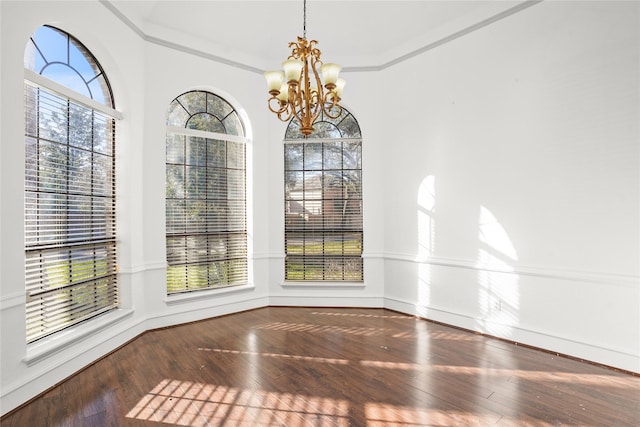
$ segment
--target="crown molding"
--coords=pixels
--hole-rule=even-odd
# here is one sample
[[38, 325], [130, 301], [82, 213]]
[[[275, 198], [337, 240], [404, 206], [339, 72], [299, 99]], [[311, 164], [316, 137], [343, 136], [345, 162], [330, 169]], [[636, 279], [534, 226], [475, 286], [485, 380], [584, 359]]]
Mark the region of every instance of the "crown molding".
[[496, 14], [475, 24], [466, 27], [449, 35], [427, 44], [406, 54], [400, 56], [370, 70], [367, 69], [370, 67], [362, 67], [362, 69], [353, 70], [347, 66], [342, 71], [380, 71], [406, 61], [414, 57], [460, 38], [508, 17], [544, 1], [545, 0], [527, 0], [512, 7], [506, 10]]
[[146, 33], [115, 6], [113, 5], [111, 0], [98, 0], [101, 4], [143, 40], [147, 42], [165, 47], [185, 53], [237, 68], [256, 73], [262, 74], [265, 71], [257, 67], [218, 56], [205, 51], [187, 46], [164, 39], [150, 35]]
[[[344, 66], [342, 72], [377, 72], [394, 66], [474, 32], [531, 7], [540, 3], [545, 0], [526, 0], [512, 7], [448, 35], [439, 38], [420, 47], [377, 65], [351, 66]], [[101, 4], [142, 39], [147, 42], [230, 66], [254, 73], [263, 74], [265, 70], [247, 63], [234, 60], [210, 53], [201, 49], [191, 47], [162, 38], [148, 34], [115, 6], [111, 0], [98, 0]]]

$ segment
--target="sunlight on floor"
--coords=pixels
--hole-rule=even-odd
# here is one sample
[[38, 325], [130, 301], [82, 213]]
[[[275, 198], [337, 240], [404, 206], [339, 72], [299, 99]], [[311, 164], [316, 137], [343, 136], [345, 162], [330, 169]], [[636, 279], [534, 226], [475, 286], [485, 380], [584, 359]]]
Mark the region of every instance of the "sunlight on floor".
[[637, 390], [640, 385], [640, 378], [604, 374], [600, 375], [551, 371], [537, 371], [506, 369], [498, 369], [482, 367], [439, 365], [424, 365], [420, 364], [364, 360], [359, 363], [367, 367], [402, 370], [406, 371], [410, 370], [418, 372], [439, 372], [458, 375], [467, 375], [473, 377], [487, 377], [502, 378], [510, 381], [515, 380], [524, 380], [534, 382], [545, 382], [554, 383], [577, 384], [592, 386], [604, 386]]
[[[298, 394], [276, 392], [168, 379], [164, 379], [152, 390], [142, 398], [126, 416], [127, 418], [189, 427], [212, 426], [287, 426], [291, 427], [318, 426], [346, 427], [350, 425], [350, 403], [346, 400]], [[505, 425], [548, 427], [554, 424], [537, 419], [529, 421], [505, 416], [489, 411], [482, 413], [473, 413], [453, 407], [417, 407], [376, 402], [366, 402], [363, 409], [367, 427], [458, 425], [494, 425], [499, 422]], [[582, 375], [558, 373], [537, 373], [533, 375], [546, 374], [556, 379], [568, 375], [564, 380], [584, 379]], [[526, 377], [530, 372], [504, 370], [503, 375], [510, 375], [519, 372]], [[384, 367], [376, 363], [375, 367]]]
[[378, 403], [366, 403], [365, 409], [365, 413], [367, 420], [367, 427], [414, 426], [452, 426], [457, 425], [461, 426], [478, 425], [494, 425], [502, 417], [498, 414], [477, 415], [458, 410], [439, 410], [427, 408], [418, 408]]
[[331, 326], [314, 324], [289, 323], [283, 322], [271, 322], [255, 326], [254, 329], [273, 330], [295, 332], [322, 333], [333, 333], [331, 332], [346, 334], [368, 336], [377, 336], [384, 335], [389, 331], [379, 328]]
[[259, 426], [284, 425], [293, 427], [310, 425], [319, 426], [348, 426], [348, 401], [327, 398], [254, 390], [176, 380], [164, 379], [153, 390], [142, 398], [125, 417], [191, 427], [215, 425], [238, 426]]
[[431, 340], [442, 340], [465, 341], [477, 341], [478, 337], [472, 333], [466, 332], [441, 331], [429, 331], [429, 336]]
[[378, 315], [372, 314], [350, 313], [324, 312], [312, 312], [311, 315], [320, 315], [342, 317], [351, 317], [368, 318], [391, 319], [400, 319], [416, 321], [414, 317], [407, 315]]
[[316, 357], [308, 356], [294, 355], [275, 353], [254, 352], [246, 351], [222, 349], [210, 348], [198, 348], [199, 351], [204, 351], [208, 352], [232, 354], [258, 356], [273, 358], [278, 358], [316, 362], [345, 365], [350, 363], [345, 359], [340, 359]]

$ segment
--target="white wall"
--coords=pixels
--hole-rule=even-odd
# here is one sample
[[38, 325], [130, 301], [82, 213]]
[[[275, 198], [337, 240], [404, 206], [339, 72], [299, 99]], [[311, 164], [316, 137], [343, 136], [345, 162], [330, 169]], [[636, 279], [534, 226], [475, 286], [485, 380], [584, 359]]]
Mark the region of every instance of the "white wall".
[[[22, 2], [2, 1], [0, 5], [2, 67], [0, 189], [1, 194], [0, 245], [1, 402], [1, 414], [5, 413], [148, 329], [180, 323], [267, 305], [268, 301], [265, 277], [269, 276], [268, 252], [270, 200], [264, 196], [270, 189], [269, 166], [263, 162], [278, 145], [266, 140], [267, 116], [264, 112], [266, 93], [261, 75], [146, 42], [98, 2]], [[44, 24], [51, 24], [69, 32], [81, 40], [99, 60], [111, 82], [117, 107], [124, 115], [117, 128], [117, 194], [120, 286], [122, 309], [105, 317], [66, 331], [55, 338], [27, 348], [24, 334], [23, 175], [24, 159], [23, 134], [23, 55], [27, 40], [36, 28]], [[220, 94], [249, 117], [253, 141], [248, 145], [250, 249], [251, 254], [262, 254], [251, 266], [251, 286], [199, 294], [195, 299], [167, 298], [165, 284], [164, 165], [166, 112], [171, 99], [191, 89], [207, 89]], [[269, 214], [254, 215], [255, 211]]]
[[[381, 72], [347, 73], [346, 107], [358, 118], [363, 132], [363, 160], [365, 286], [337, 287], [283, 286], [283, 125], [265, 110], [266, 96], [262, 75], [144, 41], [98, 2], [0, 2], [0, 121], [0, 329], [1, 335], [0, 410], [3, 414], [148, 329], [266, 305], [319, 305], [384, 306], [639, 372], [640, 338], [638, 128], [638, 4], [545, 2]], [[24, 336], [23, 209], [23, 151], [22, 60], [27, 38], [41, 24], [53, 24], [75, 35], [97, 56], [112, 83], [117, 106], [126, 117], [118, 124], [118, 220], [120, 280], [123, 308], [108, 321], [89, 322], [42, 346], [27, 349]], [[253, 139], [249, 149], [250, 230], [252, 287], [180, 301], [165, 300], [164, 207], [164, 124], [167, 105], [176, 95], [195, 88], [218, 92], [249, 116]], [[381, 92], [391, 96], [386, 108], [376, 108]]]
[[392, 83], [397, 125], [384, 131], [392, 147], [385, 219], [385, 296], [388, 307], [640, 373], [639, 124], [639, 3], [633, 2], [543, 2], [383, 72], [383, 82]]

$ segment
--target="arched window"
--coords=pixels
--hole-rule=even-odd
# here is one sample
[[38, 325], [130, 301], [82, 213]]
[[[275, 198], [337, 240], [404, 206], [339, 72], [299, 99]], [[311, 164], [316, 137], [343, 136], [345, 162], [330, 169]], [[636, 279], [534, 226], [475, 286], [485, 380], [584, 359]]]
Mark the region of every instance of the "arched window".
[[76, 39], [64, 31], [44, 25], [34, 33], [27, 44], [24, 57], [25, 75], [25, 218], [26, 339], [29, 343], [118, 307], [118, 296], [116, 266], [115, 188], [115, 119], [121, 115], [113, 109], [113, 98], [107, 78], [95, 57]]
[[168, 112], [166, 147], [166, 222], [167, 294], [247, 284], [246, 172], [246, 142], [244, 126], [238, 114], [228, 102], [215, 94], [203, 91], [192, 91], [180, 95], [171, 102]]
[[361, 133], [356, 118], [343, 108], [341, 115], [335, 119], [322, 114], [313, 123], [314, 131], [307, 139], [300, 131], [300, 124], [295, 118], [289, 123], [285, 137], [285, 279], [293, 281], [363, 281], [362, 249], [363, 245], [361, 151]]

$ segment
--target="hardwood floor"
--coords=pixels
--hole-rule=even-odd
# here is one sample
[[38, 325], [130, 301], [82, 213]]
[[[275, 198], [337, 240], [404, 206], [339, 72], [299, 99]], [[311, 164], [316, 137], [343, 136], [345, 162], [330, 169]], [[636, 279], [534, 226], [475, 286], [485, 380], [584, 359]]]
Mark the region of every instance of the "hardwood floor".
[[161, 330], [150, 331], [71, 378], [23, 408], [2, 419], [2, 427], [75, 426], [437, 426], [495, 425], [500, 426], [640, 426], [640, 378], [619, 372], [492, 339], [381, 309], [286, 308], [270, 307]]

